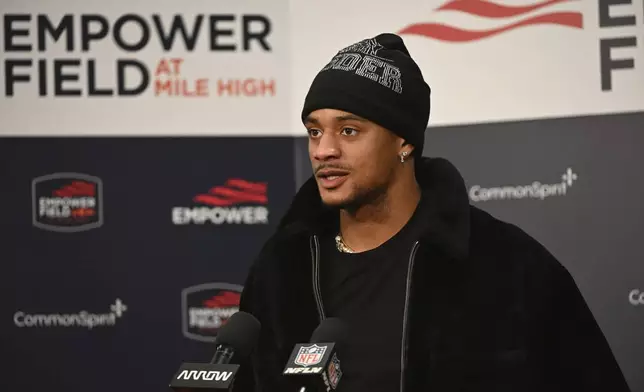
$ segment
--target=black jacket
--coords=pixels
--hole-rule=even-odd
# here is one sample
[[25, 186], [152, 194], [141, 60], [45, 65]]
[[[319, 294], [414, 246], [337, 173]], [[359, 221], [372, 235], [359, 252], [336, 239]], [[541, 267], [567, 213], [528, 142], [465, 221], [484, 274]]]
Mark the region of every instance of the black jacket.
[[[405, 320], [399, 320], [403, 329], [401, 390], [407, 392], [423, 391], [568, 392], [621, 392], [629, 390], [609, 346], [569, 272], [541, 245], [516, 226], [501, 221], [470, 205], [462, 176], [447, 160], [436, 158], [423, 158], [417, 168], [417, 179], [425, 196], [432, 199], [426, 215], [424, 233], [409, 256], [410, 278], [407, 283]], [[298, 391], [281, 373], [294, 344], [308, 342], [313, 331], [325, 315], [318, 275], [319, 234], [338, 218], [322, 206], [315, 181], [312, 177], [299, 191], [275, 234], [267, 241], [250, 270], [241, 299], [240, 309], [256, 316], [262, 324], [261, 340], [250, 361], [243, 363], [235, 383], [234, 392], [264, 391], [277, 392]]]

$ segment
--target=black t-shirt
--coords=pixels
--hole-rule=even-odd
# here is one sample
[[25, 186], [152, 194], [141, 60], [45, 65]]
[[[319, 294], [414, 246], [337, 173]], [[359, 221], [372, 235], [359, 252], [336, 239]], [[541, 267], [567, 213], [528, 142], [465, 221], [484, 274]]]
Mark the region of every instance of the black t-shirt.
[[410, 221], [392, 238], [377, 248], [363, 252], [351, 254], [338, 251], [335, 242], [335, 235], [328, 235], [323, 238], [321, 254], [321, 287], [323, 303], [327, 317], [339, 317], [349, 325], [349, 339], [343, 351], [338, 353], [343, 373], [337, 392], [394, 392], [399, 390], [400, 382], [403, 317], [408, 266], [411, 251], [420, 231], [419, 216], [422, 205], [420, 203]]

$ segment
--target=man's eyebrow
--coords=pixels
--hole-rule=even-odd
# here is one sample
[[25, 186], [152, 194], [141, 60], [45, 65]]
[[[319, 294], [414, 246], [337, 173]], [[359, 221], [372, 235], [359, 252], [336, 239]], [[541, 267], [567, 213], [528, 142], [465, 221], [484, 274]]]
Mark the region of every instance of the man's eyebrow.
[[319, 121], [314, 117], [310, 116], [307, 116], [304, 121], [304, 123], [309, 123], [319, 125]]

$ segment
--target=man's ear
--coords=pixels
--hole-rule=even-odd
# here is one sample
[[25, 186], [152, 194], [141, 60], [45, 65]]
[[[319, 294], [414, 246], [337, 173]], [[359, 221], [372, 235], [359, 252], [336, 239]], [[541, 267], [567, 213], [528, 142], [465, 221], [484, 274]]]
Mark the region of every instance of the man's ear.
[[415, 147], [407, 142], [408, 141], [403, 140], [399, 153], [402, 154], [403, 152], [407, 152], [406, 156], [412, 156], [413, 153], [415, 148], [413, 148]]

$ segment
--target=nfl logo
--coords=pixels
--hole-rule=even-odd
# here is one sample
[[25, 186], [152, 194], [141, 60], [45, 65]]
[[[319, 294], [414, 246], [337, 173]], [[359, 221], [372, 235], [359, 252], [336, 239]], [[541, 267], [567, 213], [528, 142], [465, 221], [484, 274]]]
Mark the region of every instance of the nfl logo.
[[335, 390], [342, 375], [342, 372], [340, 368], [340, 362], [336, 355], [334, 355], [331, 360], [331, 362], [328, 367], [327, 370], [329, 382], [334, 390]]
[[309, 346], [304, 346], [300, 348], [298, 353], [293, 362], [297, 365], [304, 366], [308, 366], [315, 365], [321, 362], [323, 358], [324, 354], [326, 350], [326, 346], [319, 346], [315, 344]]

